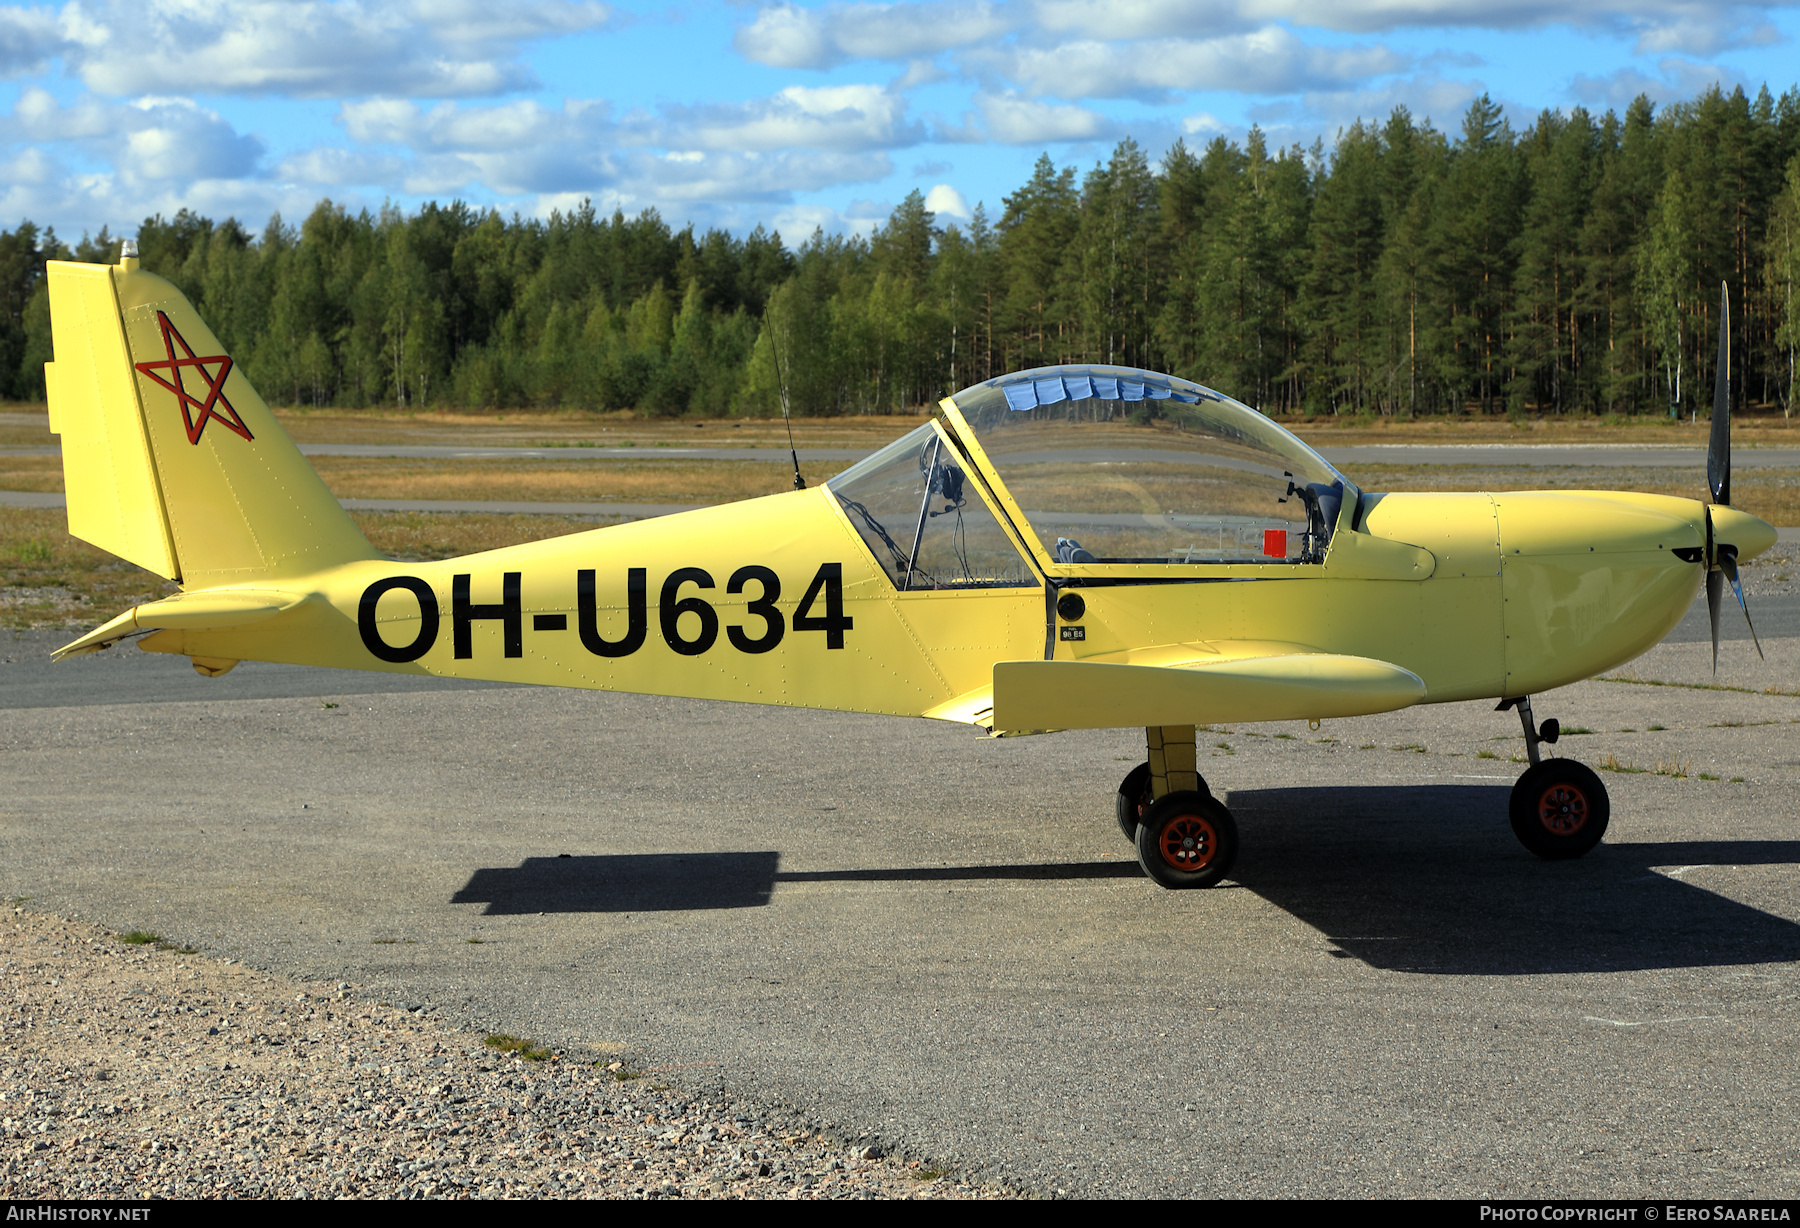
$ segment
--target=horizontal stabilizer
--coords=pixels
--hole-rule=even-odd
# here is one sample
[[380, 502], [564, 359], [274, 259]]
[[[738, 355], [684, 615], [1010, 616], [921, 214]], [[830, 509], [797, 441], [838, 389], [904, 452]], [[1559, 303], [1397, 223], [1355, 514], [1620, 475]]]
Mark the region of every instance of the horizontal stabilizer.
[[1425, 698], [1426, 686], [1418, 676], [1398, 665], [1369, 658], [1297, 651], [1288, 654], [1143, 665], [1066, 661], [1001, 662], [994, 666], [993, 725], [996, 732], [1054, 729], [1134, 727], [1341, 717], [1371, 714], [1405, 708]]
[[261, 621], [296, 607], [309, 598], [307, 594], [267, 589], [215, 589], [179, 594], [131, 609], [53, 653], [53, 661], [98, 651], [139, 632], [173, 628], [212, 628], [233, 627]]

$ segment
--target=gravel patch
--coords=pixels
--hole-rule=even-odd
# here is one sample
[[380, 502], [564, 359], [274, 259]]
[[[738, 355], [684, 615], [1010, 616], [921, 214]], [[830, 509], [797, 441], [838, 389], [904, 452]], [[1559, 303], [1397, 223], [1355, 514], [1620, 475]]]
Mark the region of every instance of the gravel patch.
[[699, 1099], [616, 1062], [593, 1064], [528, 1046], [536, 1061], [433, 1018], [427, 1005], [375, 1003], [351, 985], [302, 984], [160, 944], [148, 934], [136, 945], [100, 929], [14, 908], [0, 925], [0, 1198], [431, 1197], [784, 1198], [957, 1198], [1005, 1196], [1008, 1192], [965, 1184], [918, 1161], [887, 1157], [867, 1142], [836, 1140], [751, 1104]]

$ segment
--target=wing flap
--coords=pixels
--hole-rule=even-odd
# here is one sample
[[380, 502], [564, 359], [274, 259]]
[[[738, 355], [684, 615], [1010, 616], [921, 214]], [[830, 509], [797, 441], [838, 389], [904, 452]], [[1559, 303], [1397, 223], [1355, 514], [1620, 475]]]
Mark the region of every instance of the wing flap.
[[1131, 727], [1340, 717], [1373, 714], [1407, 707], [1424, 698], [1427, 688], [1418, 676], [1398, 665], [1369, 658], [1314, 652], [1292, 652], [1275, 655], [1239, 657], [1225, 655], [1152, 665], [1075, 661], [1000, 662], [994, 666], [993, 728], [997, 731]]

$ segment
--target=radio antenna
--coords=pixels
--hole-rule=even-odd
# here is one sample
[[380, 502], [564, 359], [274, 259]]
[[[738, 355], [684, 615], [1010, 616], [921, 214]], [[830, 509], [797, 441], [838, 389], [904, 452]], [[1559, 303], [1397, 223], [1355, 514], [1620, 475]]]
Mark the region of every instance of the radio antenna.
[[777, 374], [779, 397], [784, 421], [790, 446], [790, 451], [794, 472], [794, 489], [799, 490], [807, 489], [801, 472], [793, 440], [789, 407], [789, 387], [782, 368], [779, 333], [773, 322], [770, 312], [765, 308], [765, 322], [768, 327]]
[[787, 375], [781, 371], [781, 334], [770, 317], [768, 308], [763, 308], [763, 324], [769, 325], [769, 348], [776, 358], [776, 386], [781, 394], [781, 420], [788, 428], [788, 457], [794, 458], [794, 490], [806, 490], [806, 479], [799, 474], [799, 452], [794, 451], [794, 420], [788, 416], [787, 401]]

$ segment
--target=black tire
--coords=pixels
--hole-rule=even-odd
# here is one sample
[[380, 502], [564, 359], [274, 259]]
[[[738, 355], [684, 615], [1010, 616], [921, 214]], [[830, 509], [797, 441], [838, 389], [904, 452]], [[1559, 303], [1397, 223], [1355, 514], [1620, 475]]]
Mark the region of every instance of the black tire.
[[1135, 844], [1137, 829], [1143, 813], [1152, 802], [1151, 789], [1150, 766], [1147, 761], [1132, 769], [1120, 784], [1116, 800], [1116, 810], [1119, 826], [1127, 840]]
[[1182, 791], [1161, 797], [1148, 808], [1137, 830], [1136, 841], [1140, 863], [1147, 874], [1162, 886], [1173, 889], [1207, 888], [1221, 881], [1230, 870], [1237, 854], [1238, 836], [1235, 821], [1227, 809], [1207, 793]]
[[[1135, 844], [1137, 828], [1145, 812], [1153, 801], [1149, 762], [1145, 762], [1132, 769], [1120, 784], [1116, 800], [1116, 810], [1119, 826], [1127, 840]], [[1210, 798], [1210, 789], [1203, 778], [1199, 778], [1199, 791]]]
[[1508, 808], [1512, 829], [1524, 847], [1540, 857], [1552, 860], [1573, 859], [1584, 855], [1599, 843], [1609, 823], [1610, 805], [1605, 787], [1594, 771], [1571, 759], [1547, 759], [1527, 769], [1513, 788]]

